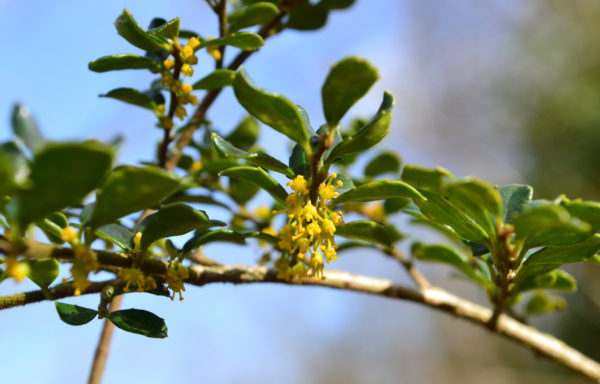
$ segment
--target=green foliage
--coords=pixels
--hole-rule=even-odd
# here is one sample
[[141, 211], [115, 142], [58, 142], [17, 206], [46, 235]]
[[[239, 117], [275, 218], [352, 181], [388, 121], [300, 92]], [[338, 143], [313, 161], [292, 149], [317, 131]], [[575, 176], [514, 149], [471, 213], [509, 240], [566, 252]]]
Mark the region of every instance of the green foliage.
[[66, 323], [70, 325], [76, 326], [83, 325], [88, 323], [92, 320], [98, 315], [97, 311], [87, 308], [75, 305], [57, 302], [56, 301], [55, 306], [58, 314], [61, 320]]
[[272, 197], [283, 203], [287, 197], [287, 193], [282, 186], [260, 167], [242, 166], [229, 168], [221, 172], [220, 175], [243, 180], [254, 184], [268, 192]]
[[118, 100], [147, 109], [154, 111], [156, 107], [156, 102], [152, 98], [146, 94], [134, 89], [130, 88], [118, 88], [112, 90], [105, 94], [101, 94], [100, 97], [104, 97], [111, 98]]
[[162, 69], [159, 63], [149, 58], [131, 54], [123, 54], [121, 55], [115, 55], [105, 56], [89, 63], [88, 68], [92, 71], [101, 73], [104, 72], [116, 70], [137, 69], [146, 69], [154, 73], [159, 73]]
[[385, 227], [372, 221], [360, 220], [362, 221], [353, 221], [337, 227], [336, 234], [343, 237], [350, 239], [362, 240], [381, 244], [385, 246], [391, 246], [392, 242], [389, 234]]
[[246, 7], [238, 9], [237, 11], [229, 15], [228, 19], [230, 23], [230, 31], [236, 31], [253, 26], [263, 24], [269, 22], [277, 16], [279, 12], [278, 7], [272, 3], [262, 1], [264, 2], [257, 2]]
[[227, 69], [217, 69], [206, 76], [199, 80], [193, 85], [193, 89], [198, 90], [210, 90], [219, 89], [231, 85], [235, 76], [235, 72]]
[[12, 123], [13, 132], [30, 150], [35, 152], [42, 147], [45, 142], [45, 140], [34, 119], [29, 110], [22, 105], [16, 103], [13, 108], [12, 117], [11, 119]]
[[264, 45], [264, 41], [261, 36], [254, 33], [248, 32], [240, 32], [236, 33], [233, 33], [227, 36], [211, 40], [206, 40], [201, 44], [199, 49], [207, 47], [226, 46], [224, 45], [235, 47], [244, 50], [248, 51], [252, 51], [257, 49]]
[[148, 311], [135, 309], [128, 309], [111, 312], [108, 317], [115, 326], [127, 332], [134, 333], [153, 338], [166, 338], [168, 335], [168, 330], [166, 324], [163, 319]]

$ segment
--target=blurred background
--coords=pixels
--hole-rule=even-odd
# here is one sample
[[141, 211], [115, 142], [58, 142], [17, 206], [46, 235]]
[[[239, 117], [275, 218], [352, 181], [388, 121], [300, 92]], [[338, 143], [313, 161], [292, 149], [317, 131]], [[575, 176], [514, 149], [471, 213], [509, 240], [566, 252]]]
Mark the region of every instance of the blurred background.
[[[326, 28], [315, 32], [285, 31], [250, 58], [246, 66], [252, 78], [264, 88], [281, 93], [307, 109], [315, 126], [321, 125], [320, 86], [331, 64], [348, 55], [365, 56], [380, 69], [381, 80], [350, 113], [368, 117], [376, 111], [384, 88], [398, 97], [391, 134], [382, 146], [399, 151], [405, 162], [428, 166], [441, 165], [459, 176], [474, 175], [496, 184], [523, 183], [534, 185], [537, 197], [552, 198], [565, 192], [570, 198], [600, 199], [600, 2], [581, 0], [480, 0], [424, 1], [357, 0], [352, 8], [332, 13]], [[268, 383], [581, 383], [585, 381], [521, 348], [460, 320], [408, 303], [308, 287], [210, 285], [202, 288], [189, 288], [182, 303], [142, 294], [127, 295], [123, 307], [145, 308], [167, 319], [169, 337], [161, 341], [116, 331], [105, 375], [105, 383], [143, 382]], [[119, 160], [128, 164], [151, 159], [161, 134], [147, 111], [96, 96], [121, 85], [145, 89], [153, 77], [138, 70], [100, 74], [87, 71], [87, 62], [109, 53], [139, 53], [116, 34], [112, 22], [126, 6], [143, 26], [154, 17], [182, 17], [182, 27], [216, 36], [215, 18], [202, 0], [156, 1], [129, 0], [40, 2], [0, 0], [0, 34], [4, 53], [0, 65], [0, 112], [6, 117], [0, 127], [0, 140], [10, 138], [9, 117], [11, 105], [17, 101], [29, 106], [47, 136], [57, 140], [93, 138], [108, 140], [120, 133], [126, 138]], [[1, 382], [72, 383], [85, 382], [101, 327], [99, 320], [82, 327], [70, 327], [59, 320], [50, 302], [0, 312]], [[533, 320], [534, 325], [561, 338], [595, 359], [600, 359], [600, 283], [597, 266], [569, 269], [581, 279], [578, 294], [567, 295], [570, 310]], [[333, 267], [410, 283], [399, 266], [375, 253], [348, 252]], [[229, 131], [245, 114], [227, 89], [208, 116], [223, 133]], [[424, 272], [435, 283], [483, 304], [486, 296], [468, 283], [451, 279], [447, 268], [425, 265]], [[224, 263], [255, 264], [260, 255], [257, 247], [211, 246], [204, 253]], [[265, 129], [264, 146], [284, 160], [289, 154], [286, 139]], [[35, 288], [31, 283], [0, 285], [1, 295]], [[80, 305], [96, 307], [96, 295], [67, 300]], [[202, 77], [214, 65], [206, 54], [198, 67]]]

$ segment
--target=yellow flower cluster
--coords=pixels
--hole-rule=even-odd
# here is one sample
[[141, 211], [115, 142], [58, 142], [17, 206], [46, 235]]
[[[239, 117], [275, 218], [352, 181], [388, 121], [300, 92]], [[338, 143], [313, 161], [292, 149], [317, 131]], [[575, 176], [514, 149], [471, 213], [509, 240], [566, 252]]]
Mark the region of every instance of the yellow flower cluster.
[[157, 284], [153, 277], [144, 275], [142, 271], [136, 268], [127, 268], [119, 271], [118, 275], [125, 283], [124, 292], [128, 292], [132, 291], [131, 286], [135, 286], [137, 291], [140, 292], [152, 290], [157, 288]]
[[92, 284], [88, 279], [89, 273], [98, 269], [99, 265], [94, 252], [88, 248], [80, 246], [75, 248], [75, 257], [73, 261], [73, 264], [70, 270], [73, 280], [73, 287], [75, 288], [74, 295], [79, 295]]
[[183, 300], [182, 291], [185, 291], [184, 281], [189, 278], [189, 270], [179, 262], [175, 261], [170, 263], [168, 271], [165, 277], [165, 279], [168, 285], [168, 288], [172, 290], [171, 300], [173, 300], [176, 293], [180, 294], [178, 299]]
[[[195, 105], [199, 102], [197, 96], [191, 94], [193, 88], [190, 84], [186, 84], [176, 78], [174, 72], [178, 70], [181, 75], [185, 77], [191, 77], [194, 72], [192, 66], [198, 63], [198, 59], [195, 55], [195, 49], [201, 45], [199, 39], [191, 36], [186, 45], [178, 49], [179, 43], [175, 42], [176, 59], [169, 58], [163, 61], [163, 73], [161, 83], [169, 88], [177, 96], [177, 106], [174, 113], [177, 118], [183, 119], [187, 116], [187, 112], [184, 106], [188, 104]], [[166, 114], [166, 109], [163, 103], [157, 107], [155, 112], [159, 118], [161, 125], [169, 129], [173, 127], [173, 122]]]
[[337, 188], [341, 187], [343, 184], [339, 179], [334, 186], [333, 181], [338, 176], [333, 172], [326, 183], [319, 185], [317, 202], [313, 204], [309, 197], [308, 181], [301, 175], [297, 176], [287, 184], [294, 191], [289, 194], [286, 201], [289, 208], [281, 212], [288, 212], [288, 222], [280, 229], [278, 246], [283, 252], [281, 257], [276, 261], [275, 266], [278, 270], [278, 278], [289, 280], [300, 280], [305, 277], [311, 277], [317, 280], [323, 280], [324, 260], [328, 263], [337, 259], [336, 248], [334, 237], [337, 225], [343, 223], [342, 213], [333, 211], [327, 207], [327, 201], [338, 196]]
[[29, 274], [30, 270], [29, 263], [22, 261], [18, 261], [16, 256], [6, 256], [8, 257], [4, 260], [6, 271], [5, 270], [6, 276], [14, 278], [16, 282], [20, 282], [26, 278]]

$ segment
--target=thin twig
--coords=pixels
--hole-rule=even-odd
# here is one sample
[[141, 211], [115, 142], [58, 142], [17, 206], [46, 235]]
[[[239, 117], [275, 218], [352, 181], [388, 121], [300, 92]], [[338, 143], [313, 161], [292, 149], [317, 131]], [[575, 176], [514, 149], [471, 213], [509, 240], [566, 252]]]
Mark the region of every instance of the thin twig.
[[393, 248], [389, 248], [384, 250], [385, 253], [394, 258], [403, 266], [409, 275], [418, 286], [423, 289], [431, 287], [431, 285], [415, 266], [402, 252], [397, 249]]
[[[111, 340], [114, 329], [114, 325], [110, 320], [105, 319], [100, 339], [98, 343], [92, 364], [88, 384], [99, 384], [101, 383], [107, 360], [110, 349]], [[111, 302], [109, 312], [118, 311], [121, 307], [123, 296], [121, 295], [113, 298]]]
[[[219, 37], [225, 37], [228, 33], [228, 29], [227, 22], [228, 24], [227, 15], [227, 0], [220, 0], [218, 7], [216, 8], [216, 12], [218, 16], [219, 24]], [[226, 46], [224, 44], [218, 48], [220, 53], [220, 56], [218, 60], [216, 60], [216, 69], [219, 69], [223, 67], [223, 63], [225, 55], [225, 50]]]

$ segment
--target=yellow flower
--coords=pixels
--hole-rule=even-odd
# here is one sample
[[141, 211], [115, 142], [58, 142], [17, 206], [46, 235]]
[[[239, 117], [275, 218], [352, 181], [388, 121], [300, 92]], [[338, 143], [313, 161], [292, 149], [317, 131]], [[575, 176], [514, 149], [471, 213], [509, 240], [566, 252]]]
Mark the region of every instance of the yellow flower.
[[119, 271], [118, 275], [125, 283], [123, 290], [125, 292], [131, 292], [131, 285], [135, 286], [138, 292], [143, 292], [145, 288], [145, 277], [142, 271], [136, 268], [126, 268]]
[[172, 262], [169, 267], [169, 269], [165, 277], [165, 279], [168, 285], [168, 288], [172, 290], [171, 300], [173, 300], [176, 293], [180, 294], [178, 299], [183, 300], [182, 291], [185, 291], [184, 280], [189, 279], [189, 273], [188, 269], [178, 262]]
[[188, 40], [187, 45], [193, 49], [197, 48], [201, 44], [198, 38], [194, 36], [195, 37], [192, 37]]
[[169, 71], [174, 67], [175, 63], [176, 62], [172, 59], [167, 59], [163, 61], [163, 66], [165, 70]]
[[185, 45], [181, 50], [181, 57], [184, 61], [185, 60], [193, 56], [194, 56], [194, 49], [188, 45]]
[[178, 105], [175, 111], [175, 116], [179, 118], [179, 119], [183, 119], [187, 116], [187, 112], [184, 107], [180, 105], [179, 107]]
[[186, 94], [187, 94], [191, 93], [193, 89], [192, 85], [188, 84], [182, 84], [181, 87], [181, 91]]
[[183, 76], [191, 77], [193, 75], [194, 71], [192, 67], [188, 64], [184, 64], [181, 68], [181, 72]]
[[71, 227], [67, 227], [63, 228], [60, 234], [60, 237], [63, 242], [73, 243], [77, 240], [78, 236], [77, 232]]
[[304, 195], [308, 194], [307, 182], [304, 177], [303, 175], [298, 175], [291, 181], [286, 184], [291, 187], [294, 191]]
[[14, 278], [16, 282], [20, 282], [26, 278], [29, 274], [30, 270], [29, 264], [25, 262], [17, 261], [17, 257], [13, 256], [8, 256], [5, 260], [6, 271], [5, 272], [7, 276]]
[[96, 259], [95, 253], [90, 249], [83, 247], [77, 247], [75, 250], [75, 257], [73, 261], [73, 264], [70, 270], [73, 280], [73, 287], [75, 288], [74, 295], [79, 295], [92, 284], [88, 279], [89, 273], [98, 269], [99, 265]]
[[222, 56], [221, 52], [219, 51], [218, 47], [214, 46], [209, 46], [208, 48], [207, 46], [207, 51], [213, 58], [215, 61], [221, 60]]
[[141, 246], [141, 244], [142, 232], [136, 232], [133, 239], [135, 250], [139, 250]]

